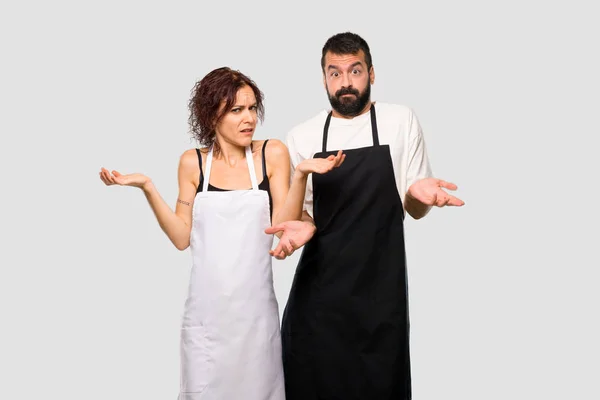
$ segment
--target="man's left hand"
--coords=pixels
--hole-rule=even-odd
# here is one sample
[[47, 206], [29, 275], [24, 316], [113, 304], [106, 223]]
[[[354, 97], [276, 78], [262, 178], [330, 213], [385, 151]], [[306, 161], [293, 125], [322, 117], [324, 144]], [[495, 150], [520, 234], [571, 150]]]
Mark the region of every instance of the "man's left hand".
[[424, 178], [413, 183], [410, 187], [407, 194], [425, 205], [441, 207], [448, 206], [461, 206], [465, 204], [464, 201], [454, 196], [449, 194], [442, 189], [454, 190], [453, 191], [457, 189], [457, 185], [437, 178]]

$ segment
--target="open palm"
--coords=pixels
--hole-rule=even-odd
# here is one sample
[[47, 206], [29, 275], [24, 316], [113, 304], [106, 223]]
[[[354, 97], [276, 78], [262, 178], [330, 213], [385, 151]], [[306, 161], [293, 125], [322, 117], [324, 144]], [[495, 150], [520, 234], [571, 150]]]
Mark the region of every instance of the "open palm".
[[283, 232], [278, 244], [275, 249], [271, 250], [270, 254], [276, 258], [282, 260], [288, 256], [292, 255], [294, 251], [306, 244], [313, 236], [316, 231], [316, 228], [314, 224], [308, 222], [297, 220], [291, 220], [270, 227], [265, 230], [265, 233], [270, 234], [274, 234], [279, 232]]
[[425, 178], [417, 181], [411, 185], [408, 191], [408, 194], [415, 199], [426, 205], [439, 207], [448, 206], [460, 206], [464, 205], [464, 201], [454, 196], [449, 194], [442, 189], [457, 190], [457, 185], [435, 178]]
[[346, 155], [340, 150], [335, 156], [331, 155], [326, 158], [314, 158], [306, 159], [301, 162], [297, 165], [296, 170], [306, 175], [313, 173], [323, 174], [332, 170], [333, 169], [338, 167], [344, 162]]
[[142, 188], [151, 180], [146, 176], [139, 173], [126, 174], [124, 175], [115, 170], [111, 172], [104, 168], [101, 168], [100, 175], [100, 179], [108, 186], [113, 185], [130, 186]]

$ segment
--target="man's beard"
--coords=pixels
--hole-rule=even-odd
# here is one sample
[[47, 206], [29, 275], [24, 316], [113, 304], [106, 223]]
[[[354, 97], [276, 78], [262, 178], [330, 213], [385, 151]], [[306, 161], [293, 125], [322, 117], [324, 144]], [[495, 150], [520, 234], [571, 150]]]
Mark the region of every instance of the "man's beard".
[[[358, 115], [366, 106], [370, 99], [370, 92], [371, 86], [369, 82], [362, 95], [357, 89], [351, 87], [347, 88], [343, 88], [339, 90], [332, 96], [328, 94], [329, 100], [332, 108], [340, 114], [347, 117], [353, 117]], [[345, 94], [352, 94], [357, 97], [340, 98]]]

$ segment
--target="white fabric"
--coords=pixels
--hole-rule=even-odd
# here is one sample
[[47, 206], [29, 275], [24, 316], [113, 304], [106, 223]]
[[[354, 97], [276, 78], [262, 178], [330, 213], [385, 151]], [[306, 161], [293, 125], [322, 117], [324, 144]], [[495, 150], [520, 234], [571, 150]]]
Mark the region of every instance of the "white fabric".
[[[429, 161], [421, 127], [415, 113], [408, 107], [401, 105], [376, 102], [375, 107], [379, 139], [380, 145], [389, 144], [397, 188], [403, 204], [406, 193], [411, 184], [420, 179], [433, 176]], [[343, 149], [344, 150], [369, 146], [373, 145], [370, 113], [367, 112], [351, 119], [336, 118], [332, 116], [328, 132], [327, 151]], [[326, 118], [330, 110], [323, 110], [316, 116], [296, 126], [288, 133], [287, 144], [291, 158], [292, 170], [304, 159], [313, 158], [314, 154], [322, 151], [323, 130]], [[313, 217], [313, 201], [312, 174], [308, 178], [304, 204], [304, 208]]]
[[181, 335], [181, 377], [180, 400], [215, 400], [236, 399], [259, 400], [285, 400], [278, 305], [274, 292], [270, 251], [274, 236], [265, 234], [263, 230], [270, 226], [270, 213], [268, 193], [258, 189], [251, 150], [247, 147], [246, 154], [253, 190], [207, 191], [212, 161], [212, 149], [208, 156], [203, 191], [196, 194], [193, 209], [193, 222], [190, 245], [193, 259], [188, 295], [183, 316]]

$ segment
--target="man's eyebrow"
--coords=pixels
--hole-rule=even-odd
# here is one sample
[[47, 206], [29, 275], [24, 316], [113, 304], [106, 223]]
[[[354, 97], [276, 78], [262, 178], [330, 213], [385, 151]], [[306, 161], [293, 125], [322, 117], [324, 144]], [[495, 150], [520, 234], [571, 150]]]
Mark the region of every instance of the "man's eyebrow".
[[[327, 68], [328, 70], [333, 69], [341, 69], [336, 65], [329, 65]], [[349, 66], [349, 69], [354, 67], [358, 65], [361, 65], [361, 63], [362, 62], [358, 61]]]

